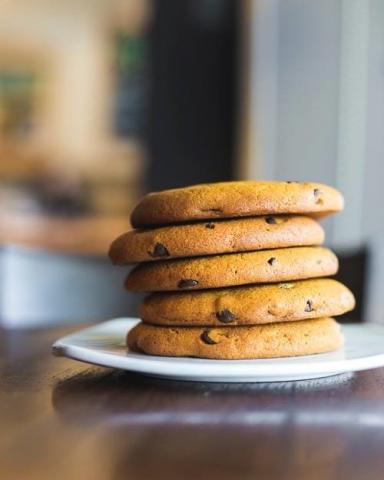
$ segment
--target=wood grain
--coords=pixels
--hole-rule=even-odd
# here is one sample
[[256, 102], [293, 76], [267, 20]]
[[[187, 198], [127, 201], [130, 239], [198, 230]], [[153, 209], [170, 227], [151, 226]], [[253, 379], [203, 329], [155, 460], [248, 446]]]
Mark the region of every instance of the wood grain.
[[146, 378], [130, 373], [85, 365], [50, 355], [50, 345], [59, 336], [69, 332], [69, 328], [37, 331], [3, 331], [0, 336], [1, 358], [0, 417], [1, 424], [0, 449], [0, 479], [7, 479], [81, 479], [246, 479], [381, 479], [384, 465], [384, 369], [313, 381], [266, 384], [211, 384], [163, 381]]

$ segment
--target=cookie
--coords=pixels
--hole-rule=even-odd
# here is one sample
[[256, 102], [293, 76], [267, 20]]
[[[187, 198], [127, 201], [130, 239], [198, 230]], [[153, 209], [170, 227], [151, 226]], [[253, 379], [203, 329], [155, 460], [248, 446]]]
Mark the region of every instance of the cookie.
[[324, 241], [324, 232], [321, 226], [312, 218], [301, 216], [269, 216], [199, 223], [165, 227], [147, 230], [132, 230], [118, 237], [111, 245], [109, 255], [113, 263], [121, 265], [140, 262], [183, 257], [190, 257], [217, 254], [296, 246], [319, 245]]
[[145, 196], [134, 209], [131, 216], [132, 227], [138, 228], [208, 219], [242, 217], [272, 214], [297, 214], [318, 215], [323, 216], [343, 209], [343, 197], [338, 191], [328, 186], [317, 183], [284, 182], [268, 181], [236, 181], [234, 182], [227, 182], [195, 185], [193, 186], [151, 193]]
[[340, 315], [353, 309], [355, 305], [355, 299], [350, 290], [338, 281], [331, 279], [314, 279], [292, 282], [266, 285], [239, 287], [188, 292], [155, 293], [145, 298], [139, 308], [139, 316], [144, 322], [153, 324], [177, 326], [227, 326], [262, 324], [278, 322], [285, 322]]
[[249, 359], [298, 356], [326, 352], [338, 349], [343, 344], [343, 340], [339, 325], [330, 317], [296, 322], [276, 323], [265, 325], [210, 328], [192, 327], [164, 327], [140, 323], [129, 332], [127, 338], [127, 343], [130, 350], [152, 355], [186, 357], [193, 357], [215, 359]]
[[321, 247], [298, 247], [219, 255], [139, 264], [129, 274], [125, 283], [127, 289], [134, 291], [164, 291], [215, 288], [249, 284], [279, 282], [333, 275], [338, 271], [338, 258], [328, 249]]

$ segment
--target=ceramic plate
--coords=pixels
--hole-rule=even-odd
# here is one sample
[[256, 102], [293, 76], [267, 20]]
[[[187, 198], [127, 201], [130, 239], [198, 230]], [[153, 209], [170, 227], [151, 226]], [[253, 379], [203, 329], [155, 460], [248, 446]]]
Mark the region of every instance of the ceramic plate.
[[121, 318], [104, 322], [59, 339], [53, 346], [54, 355], [67, 357], [89, 363], [137, 372], [151, 376], [178, 380], [224, 382], [267, 382], [300, 380], [324, 377], [349, 372], [374, 368], [384, 366], [384, 326], [373, 324], [344, 325], [345, 347], [332, 353], [286, 358], [247, 360], [211, 360], [191, 358], [179, 358], [151, 356], [128, 351], [125, 342], [126, 333], [139, 321], [133, 318]]

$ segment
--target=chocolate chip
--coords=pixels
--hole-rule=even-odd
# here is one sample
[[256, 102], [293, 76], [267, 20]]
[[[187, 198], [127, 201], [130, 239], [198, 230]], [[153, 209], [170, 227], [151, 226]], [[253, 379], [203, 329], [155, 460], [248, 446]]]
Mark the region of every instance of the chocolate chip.
[[267, 216], [265, 219], [266, 223], [271, 224], [277, 224], [277, 223], [276, 219], [272, 216]]
[[213, 229], [215, 228], [215, 224], [211, 223], [207, 223], [206, 225], [205, 223], [205, 227], [209, 229]]
[[276, 258], [275, 257], [271, 257], [268, 261], [268, 264], [272, 266], [276, 262]]
[[197, 285], [198, 285], [199, 282], [197, 280], [191, 279], [181, 279], [178, 283], [178, 288], [182, 288], [180, 289], [193, 287]]
[[236, 318], [234, 314], [229, 310], [227, 309], [225, 309], [218, 312], [216, 312], [216, 316], [219, 321], [223, 323], [229, 323], [233, 322]]
[[200, 337], [203, 342], [209, 345], [213, 345], [217, 343], [216, 341], [215, 341], [209, 336], [210, 330], [205, 330], [201, 335], [201, 337]]
[[170, 255], [168, 250], [164, 245], [160, 243], [156, 243], [154, 248], [153, 251], [154, 252], [148, 252], [150, 256], [154, 258], [159, 257], [167, 257]]
[[321, 205], [324, 203], [323, 199], [318, 197], [322, 194], [321, 189], [315, 188], [313, 192], [314, 196], [316, 200], [315, 203]]
[[208, 208], [204, 209], [200, 209], [202, 213], [203, 212], [210, 212], [218, 214], [218, 213], [222, 213], [224, 211], [220, 208]]
[[305, 309], [303, 310], [306, 312], [312, 312], [313, 310], [313, 301], [311, 300], [307, 300]]

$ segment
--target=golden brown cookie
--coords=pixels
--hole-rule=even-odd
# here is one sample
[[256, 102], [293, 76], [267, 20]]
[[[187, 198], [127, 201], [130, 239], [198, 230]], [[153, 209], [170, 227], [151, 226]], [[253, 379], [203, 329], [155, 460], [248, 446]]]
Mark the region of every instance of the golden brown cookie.
[[338, 267], [338, 261], [336, 256], [328, 249], [321, 247], [299, 247], [210, 256], [139, 264], [129, 273], [125, 285], [129, 290], [138, 291], [152, 291], [193, 290], [250, 284], [280, 282], [292, 280], [321, 277], [336, 274]]
[[265, 181], [237, 181], [233, 182], [227, 182], [195, 185], [193, 186], [151, 193], [145, 196], [134, 209], [131, 216], [131, 224], [136, 228], [185, 222], [196, 220], [253, 216], [271, 214], [292, 214], [325, 215], [342, 210], [343, 206], [343, 197], [338, 191], [328, 186], [316, 183], [283, 182]]
[[343, 340], [339, 325], [331, 318], [323, 318], [296, 322], [276, 323], [265, 325], [210, 328], [192, 327], [164, 327], [140, 323], [129, 332], [127, 338], [127, 344], [131, 350], [152, 355], [207, 358], [214, 359], [249, 359], [299, 356], [320, 353], [335, 350], [342, 346]]
[[118, 237], [111, 245], [109, 255], [114, 264], [122, 265], [132, 263], [182, 257], [190, 257], [217, 254], [297, 246], [320, 245], [324, 239], [324, 232], [320, 224], [311, 218], [302, 216], [271, 216], [227, 220], [179, 225], [146, 230], [132, 230]]
[[172, 292], [151, 294], [140, 304], [139, 315], [144, 322], [161, 325], [182, 326], [211, 326], [264, 324], [278, 322], [285, 322], [340, 315], [353, 309], [355, 305], [355, 299], [350, 290], [338, 281], [331, 279], [314, 279], [274, 284], [188, 292]]

